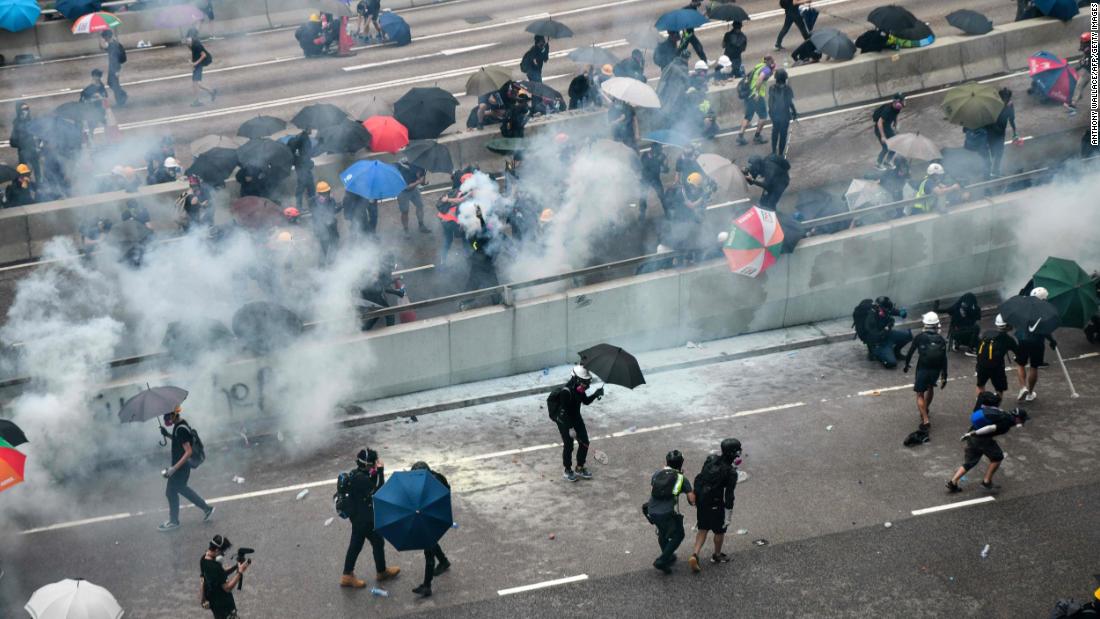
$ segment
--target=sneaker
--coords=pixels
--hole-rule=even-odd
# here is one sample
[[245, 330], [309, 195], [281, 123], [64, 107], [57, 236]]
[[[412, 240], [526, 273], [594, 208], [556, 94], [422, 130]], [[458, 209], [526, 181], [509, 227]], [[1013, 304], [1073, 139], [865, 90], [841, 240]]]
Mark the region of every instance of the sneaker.
[[565, 469], [562, 476], [563, 479], [570, 482], [576, 482], [578, 478], [572, 469]]
[[754, 134], [753, 140], [752, 140], [754, 144], [763, 144], [768, 143], [763, 138], [761, 134], [759, 133], [755, 133], [757, 134]]
[[748, 141], [745, 139], [743, 135], [739, 135], [736, 140], [736, 143], [741, 146], [747, 145]]
[[204, 512], [203, 521], [208, 522], [211, 518], [216, 508], [210, 505], [208, 510]]
[[995, 484], [991, 483], [992, 482], [988, 483], [983, 480], [980, 484], [984, 490], [991, 492], [996, 491], [1000, 489], [1000, 485]]
[[971, 350], [967, 350], [963, 352], [965, 356], [975, 358], [977, 357], [976, 353]]
[[433, 572], [433, 576], [439, 576], [449, 570], [451, 566], [451, 562], [447, 561], [445, 562], [441, 562], [437, 564]]
[[431, 231], [427, 226], [421, 223], [418, 227], [419, 232], [424, 233], [430, 233]]
[[879, 172], [880, 171], [884, 172], [888, 170], [887, 166], [881, 163], [877, 163], [879, 164], [876, 164], [876, 168]]
[[922, 423], [918, 425], [918, 430], [926, 432], [929, 431], [930, 427], [930, 423]]
[[1017, 397], [1017, 401], [1023, 401], [1027, 396], [1029, 392], [1029, 390], [1025, 387], [1021, 388], [1019, 392]]
[[421, 597], [429, 597], [432, 595], [432, 591], [430, 585], [422, 584], [413, 589], [412, 592], [417, 595]]
[[364, 588], [366, 585], [366, 581], [356, 578], [355, 574], [342, 574], [339, 585], [342, 587], [357, 588]]
[[778, 44], [777, 43], [774, 47], [774, 50], [777, 51], [782, 51], [785, 49], [782, 45]]
[[956, 483], [948, 479], [945, 484], [947, 490], [951, 493], [957, 493], [962, 491], [961, 487]]
[[166, 532], [174, 530], [179, 528], [180, 524], [177, 522], [167, 521], [158, 526], [158, 531], [162, 532]]
[[391, 579], [397, 576], [401, 572], [400, 567], [392, 566], [387, 568], [383, 571], [377, 573], [377, 579], [379, 582]]
[[662, 572], [667, 575], [671, 574], [672, 570], [670, 565], [667, 565], [655, 562], [653, 564], [654, 567]]
[[1033, 391], [1029, 391], [1025, 399], [1027, 402], [1031, 402], [1035, 400], [1037, 397], [1037, 393]]
[[697, 573], [701, 572], [701, 567], [697, 555], [693, 554], [689, 559], [689, 564], [692, 572]]
[[721, 563], [727, 563], [731, 561], [730, 557], [725, 553], [720, 553], [716, 554], [713, 554], [711, 558], [711, 562], [716, 564]]
[[575, 471], [576, 474], [579, 478], [587, 480], [591, 480], [593, 477], [590, 471], [586, 467], [582, 466], [578, 466]]

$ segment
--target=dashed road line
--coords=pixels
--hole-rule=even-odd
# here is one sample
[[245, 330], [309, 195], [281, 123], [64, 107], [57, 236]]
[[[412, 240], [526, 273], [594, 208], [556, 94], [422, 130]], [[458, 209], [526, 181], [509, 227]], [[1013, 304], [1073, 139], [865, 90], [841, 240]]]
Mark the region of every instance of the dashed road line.
[[511, 588], [498, 590], [498, 596], [504, 596], [509, 595], [556, 586], [577, 582], [584, 581], [588, 579], [587, 573], [574, 576], [546, 581], [538, 583]]

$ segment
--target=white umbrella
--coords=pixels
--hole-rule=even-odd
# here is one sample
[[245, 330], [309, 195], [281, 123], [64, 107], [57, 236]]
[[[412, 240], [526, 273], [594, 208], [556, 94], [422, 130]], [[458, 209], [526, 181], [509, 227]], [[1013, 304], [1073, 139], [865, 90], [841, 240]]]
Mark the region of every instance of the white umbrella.
[[845, 199], [850, 210], [871, 206], [876, 206], [881, 204], [885, 204], [892, 201], [892, 197], [887, 190], [882, 187], [878, 181], [872, 181], [860, 179], [854, 179], [850, 184], [845, 194]]
[[24, 608], [30, 615], [32, 619], [120, 619], [124, 612], [113, 595], [104, 588], [82, 579], [66, 579], [62, 581], [47, 585], [35, 591]]
[[929, 161], [942, 158], [942, 154], [939, 148], [928, 138], [912, 133], [901, 133], [887, 139], [887, 146], [890, 150], [907, 159]]
[[698, 156], [697, 162], [703, 170], [705, 174], [713, 180], [727, 199], [738, 199], [749, 195], [748, 185], [741, 170], [730, 160], [715, 154], [707, 153]]
[[647, 84], [633, 78], [625, 77], [613, 77], [604, 82], [601, 87], [604, 93], [633, 106], [660, 109], [661, 105], [660, 100], [655, 90]]

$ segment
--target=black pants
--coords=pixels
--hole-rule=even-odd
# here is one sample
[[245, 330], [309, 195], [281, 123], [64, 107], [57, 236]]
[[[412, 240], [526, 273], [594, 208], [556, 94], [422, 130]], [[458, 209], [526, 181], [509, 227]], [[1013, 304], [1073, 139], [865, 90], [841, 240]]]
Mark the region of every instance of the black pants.
[[990, 133], [988, 137], [989, 165], [989, 176], [1000, 176], [1001, 172], [1001, 163], [1003, 158], [1005, 134]]
[[107, 84], [114, 94], [117, 102], [120, 105], [125, 105], [128, 98], [128, 95], [121, 86], [117, 72], [109, 72], [108, 75]]
[[[880, 143], [880, 152], [877, 158], [877, 165], [884, 165], [893, 159], [894, 155], [893, 151], [890, 150], [884, 141]], [[885, 136], [887, 140], [895, 135], [895, 132], [887, 130]], [[877, 127], [875, 129], [875, 135], [877, 139], [881, 137]]]
[[308, 197], [312, 198], [315, 194], [315, 183], [312, 168], [296, 168], [296, 187], [295, 194], [296, 206], [301, 212], [303, 209], [303, 198]]
[[654, 563], [655, 566], [669, 566], [675, 561], [675, 553], [685, 537], [685, 533], [682, 514], [671, 512], [670, 513], [651, 516], [657, 528], [657, 538], [661, 553]]
[[359, 555], [363, 548], [366, 541], [370, 541], [376, 571], [380, 573], [386, 570], [386, 564], [384, 548], [384, 538], [373, 529], [373, 511], [369, 515], [359, 520], [353, 520], [351, 536], [344, 563], [344, 574], [352, 574]]
[[562, 459], [563, 467], [567, 469], [572, 468], [572, 457], [574, 446], [574, 439], [570, 434], [571, 429], [575, 431], [578, 444], [576, 461], [577, 467], [584, 467], [590, 442], [583, 419], [579, 414], [574, 418], [566, 418], [565, 421], [557, 424], [563, 443]]
[[322, 263], [328, 263], [331, 259], [337, 248], [339, 240], [339, 236], [338, 227], [335, 221], [329, 224], [315, 225], [314, 228], [315, 235], [320, 245]]
[[435, 568], [437, 564], [450, 564], [438, 543], [432, 547], [424, 550], [425, 562], [425, 569], [424, 584], [427, 588], [431, 586]]
[[535, 69], [530, 71], [526, 71], [525, 74], [528, 80], [532, 82], [542, 82], [542, 69]]
[[797, 8], [792, 9], [785, 9], [783, 25], [777, 36], [776, 47], [781, 47], [783, 40], [793, 24], [797, 27], [804, 40], [809, 39], [810, 35]]
[[191, 469], [189, 464], [185, 464], [177, 472], [169, 477], [166, 486], [166, 495], [169, 506], [169, 521], [173, 523], [179, 523], [180, 494], [185, 497], [204, 512], [209, 511], [210, 507], [196, 492], [189, 488], [188, 483]]
[[772, 122], [773, 125], [771, 135], [771, 147], [773, 155], [784, 156], [787, 143], [790, 119], [777, 119], [773, 117]]

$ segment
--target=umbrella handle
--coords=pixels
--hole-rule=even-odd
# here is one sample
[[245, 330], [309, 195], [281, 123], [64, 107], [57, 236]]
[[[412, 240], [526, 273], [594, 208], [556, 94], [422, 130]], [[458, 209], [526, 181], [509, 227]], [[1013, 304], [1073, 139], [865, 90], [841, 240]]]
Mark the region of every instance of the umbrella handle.
[[1079, 398], [1079, 395], [1076, 391], [1073, 384], [1059, 349], [1055, 347], [1055, 351], [1065, 378], [1070, 388], [1071, 394], [1071, 398]]

